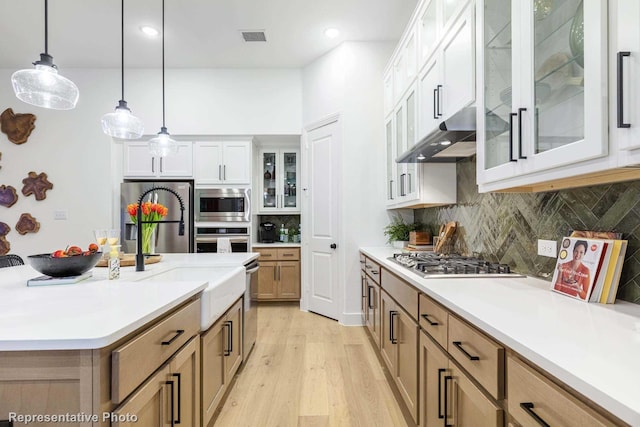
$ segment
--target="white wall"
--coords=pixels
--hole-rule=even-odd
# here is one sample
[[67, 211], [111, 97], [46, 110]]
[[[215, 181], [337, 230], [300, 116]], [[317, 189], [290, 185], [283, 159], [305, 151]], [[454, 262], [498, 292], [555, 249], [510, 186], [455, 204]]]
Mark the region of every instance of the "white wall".
[[[84, 247], [93, 240], [92, 229], [112, 226], [112, 206], [117, 202], [112, 195], [120, 175], [118, 166], [121, 150], [101, 131], [100, 118], [115, 107], [120, 97], [120, 70], [63, 69], [61, 73], [75, 82], [81, 91], [77, 109], [66, 111], [48, 110], [31, 106], [18, 100], [13, 93], [9, 77], [15, 70], [0, 69], [0, 110], [10, 107], [17, 113], [31, 113], [37, 115], [36, 126], [27, 143], [18, 146], [9, 142], [5, 134], [0, 134], [0, 185], [13, 185], [19, 196], [18, 202], [10, 208], [0, 206], [0, 221], [8, 224], [13, 230], [6, 236], [11, 244], [11, 252], [22, 256], [52, 251], [74, 243]], [[166, 125], [172, 135], [297, 134], [301, 133], [302, 115], [301, 104], [302, 94], [301, 71], [292, 69], [244, 70], [176, 70], [166, 71]], [[141, 70], [125, 70], [125, 97], [134, 113], [144, 121], [147, 134], [157, 134], [161, 125], [161, 70]], [[33, 196], [25, 197], [21, 195], [22, 181], [30, 171], [45, 172], [54, 186], [43, 201], [35, 201]], [[39, 232], [22, 236], [15, 232], [15, 225], [23, 211], [30, 213], [41, 223]], [[68, 221], [52, 220], [54, 210], [67, 210]]]
[[389, 222], [385, 207], [385, 153], [383, 104], [383, 70], [392, 53], [395, 43], [347, 42], [312, 63], [303, 69], [303, 125], [310, 124], [336, 113], [340, 113], [342, 124], [342, 154], [341, 212], [340, 261], [342, 269], [340, 277], [344, 298], [340, 321], [345, 324], [360, 324], [360, 276], [358, 248], [362, 246], [378, 246], [386, 244], [383, 229]]

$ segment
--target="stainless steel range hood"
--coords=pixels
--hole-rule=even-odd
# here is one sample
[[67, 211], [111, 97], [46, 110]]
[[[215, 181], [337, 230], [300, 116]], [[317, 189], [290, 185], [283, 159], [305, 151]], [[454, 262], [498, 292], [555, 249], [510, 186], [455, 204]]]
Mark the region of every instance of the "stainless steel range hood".
[[[438, 128], [426, 136], [411, 149], [396, 159], [396, 163], [432, 163], [455, 162], [460, 159], [472, 156], [476, 151], [476, 106], [471, 106], [465, 108], [439, 124]], [[493, 113], [486, 113], [487, 134], [500, 134], [508, 131], [509, 124]]]

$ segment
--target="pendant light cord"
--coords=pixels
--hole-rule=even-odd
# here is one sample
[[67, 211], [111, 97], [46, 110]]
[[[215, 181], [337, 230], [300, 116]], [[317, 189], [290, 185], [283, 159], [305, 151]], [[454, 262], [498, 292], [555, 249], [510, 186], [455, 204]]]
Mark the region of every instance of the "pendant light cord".
[[163, 122], [162, 127], [166, 129], [165, 122], [165, 0], [162, 0], [162, 105], [163, 113], [162, 111], [163, 118]]
[[124, 0], [121, 0], [121, 87], [122, 95], [121, 100], [124, 100]]
[[45, 51], [44, 53], [48, 55], [48, 18], [47, 20], [48, 14], [48, 0], [44, 0], [45, 10], [45, 24], [44, 28], [45, 32]]

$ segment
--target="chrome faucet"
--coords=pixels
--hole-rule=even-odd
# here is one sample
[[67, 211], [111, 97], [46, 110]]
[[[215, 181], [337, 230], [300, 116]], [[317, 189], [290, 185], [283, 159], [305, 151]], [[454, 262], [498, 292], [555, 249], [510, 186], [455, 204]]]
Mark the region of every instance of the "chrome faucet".
[[[149, 223], [179, 223], [179, 229], [178, 233], [180, 236], [184, 235], [184, 213], [185, 207], [182, 198], [172, 189], [165, 187], [155, 187], [143, 192], [138, 201], [137, 218], [136, 267], [136, 271], [144, 271], [144, 255], [142, 252], [142, 224]], [[142, 221], [142, 204], [145, 196], [151, 193], [159, 190], [166, 191], [176, 196], [180, 204], [181, 215], [179, 220]]]

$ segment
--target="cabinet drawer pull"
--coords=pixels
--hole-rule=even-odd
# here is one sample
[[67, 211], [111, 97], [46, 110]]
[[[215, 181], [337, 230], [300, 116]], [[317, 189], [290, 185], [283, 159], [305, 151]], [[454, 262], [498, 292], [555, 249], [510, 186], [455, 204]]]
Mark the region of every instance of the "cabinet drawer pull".
[[452, 343], [467, 357], [471, 360], [474, 361], [479, 360], [481, 359], [477, 356], [473, 356], [466, 351], [462, 346], [462, 345], [461, 341], [453, 341]]
[[230, 356], [232, 353], [232, 323], [231, 321], [227, 321], [224, 323], [224, 327], [228, 328], [227, 339], [227, 347], [224, 351], [224, 356]]
[[525, 108], [518, 108], [518, 129], [519, 135], [518, 142], [519, 146], [518, 157], [520, 159], [526, 159], [527, 157], [522, 155], [522, 150], [523, 152], [522, 145], [522, 112], [527, 111], [527, 109]]
[[630, 128], [632, 124], [628, 123], [624, 123], [624, 116], [623, 93], [623, 79], [624, 75], [623, 64], [623, 57], [630, 56], [630, 52], [626, 51], [622, 51], [617, 53], [617, 128]]
[[154, 165], [155, 161], [154, 163], [154, 159], [152, 156], [151, 161], [151, 167], [152, 173], [155, 173]]
[[177, 330], [175, 334], [170, 340], [161, 342], [161, 345], [171, 345], [173, 341], [174, 341], [181, 335], [186, 331], [184, 330]]
[[378, 271], [374, 270], [373, 271], [372, 269], [371, 274], [376, 275], [380, 274], [379, 273]]
[[547, 423], [539, 416], [533, 411], [534, 405], [532, 402], [522, 402], [521, 404], [520, 402], [520, 407], [526, 412], [540, 425], [544, 427], [550, 427], [548, 423]]
[[370, 309], [374, 309], [374, 307], [372, 305], [371, 297], [372, 293], [373, 286], [368, 286], [367, 292], [368, 308]]
[[390, 180], [389, 183], [389, 200], [394, 200], [393, 193], [393, 180]]
[[437, 112], [437, 103], [436, 98], [438, 90], [437, 88], [434, 88], [433, 92], [433, 117], [434, 119], [438, 119]]
[[443, 86], [441, 85], [437, 85], [437, 116], [440, 117], [443, 115], [441, 111], [440, 112], [440, 107], [442, 103], [441, 95]]
[[445, 415], [441, 412], [442, 406], [442, 374], [446, 372], [446, 369], [442, 368], [439, 368], [438, 371], [438, 419], [442, 419]]
[[445, 376], [444, 389], [444, 412], [443, 416], [444, 420], [443, 426], [445, 427], [449, 427], [449, 424], [447, 423], [448, 411], [448, 382], [452, 380], [454, 378], [451, 376]]
[[398, 343], [397, 338], [394, 337], [394, 316], [398, 315], [398, 311], [390, 311], [390, 340], [391, 344], [396, 344]]
[[422, 317], [432, 326], [436, 326], [440, 324], [438, 322], [434, 322], [429, 319], [430, 314], [422, 314], [421, 317]]
[[181, 423], [181, 374], [179, 373], [175, 373], [171, 375], [178, 378], [177, 379], [177, 391], [178, 395], [177, 404], [177, 419], [174, 421], [176, 425]]
[[283, 257], [291, 257], [295, 255], [291, 253], [285, 253], [281, 255], [283, 255]]
[[[174, 414], [174, 382], [172, 381], [167, 381], [164, 383], [170, 386], [171, 399], [170, 400], [170, 414], [171, 426], [173, 427], [175, 423]], [[164, 414], [163, 417], [164, 419]]]
[[365, 261], [361, 260], [360, 261], [361, 264], [365, 264]]
[[219, 167], [219, 181], [222, 181], [222, 175], [221, 170], [222, 166], [220, 164]]
[[160, 161], [160, 171], [162, 174], [163, 170], [163, 159], [161, 156]]

